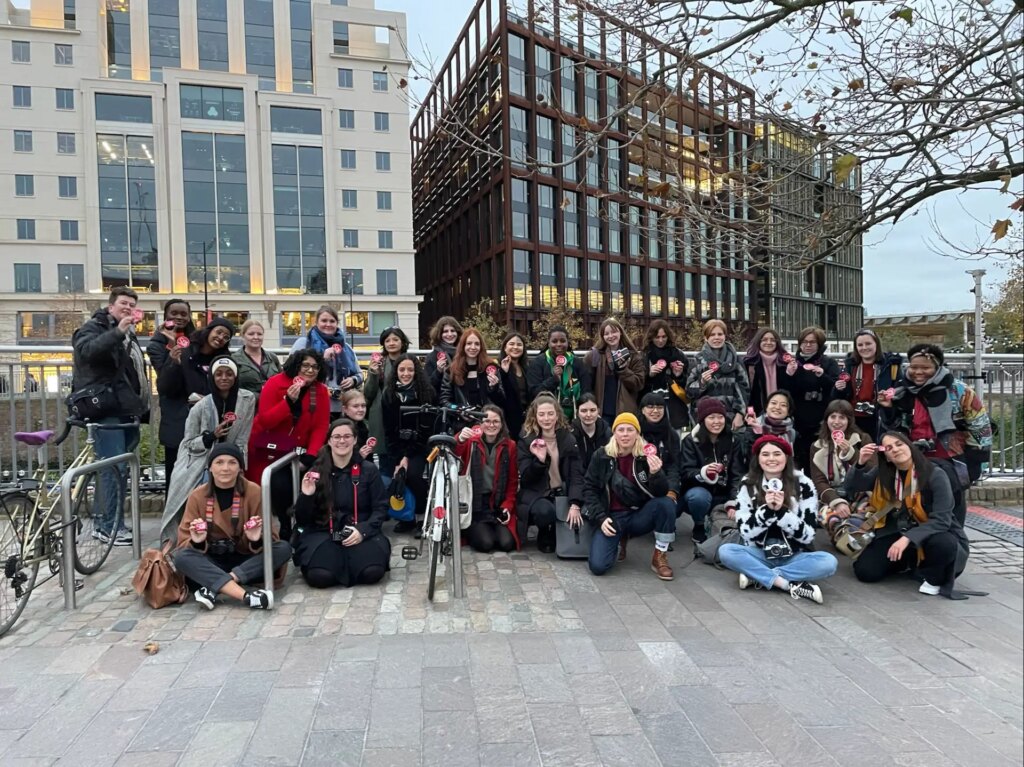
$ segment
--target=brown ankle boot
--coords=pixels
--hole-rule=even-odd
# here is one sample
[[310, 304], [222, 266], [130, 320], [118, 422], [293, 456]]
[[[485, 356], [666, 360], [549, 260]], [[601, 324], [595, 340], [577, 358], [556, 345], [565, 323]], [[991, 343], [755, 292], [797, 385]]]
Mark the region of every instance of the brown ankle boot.
[[624, 536], [620, 540], [618, 553], [617, 558], [617, 562], [622, 562], [626, 560], [627, 554], [627, 549], [628, 537]]
[[667, 553], [655, 549], [652, 557], [651, 568], [661, 580], [669, 581], [674, 579], [674, 574], [672, 569], [669, 565], [667, 559]]

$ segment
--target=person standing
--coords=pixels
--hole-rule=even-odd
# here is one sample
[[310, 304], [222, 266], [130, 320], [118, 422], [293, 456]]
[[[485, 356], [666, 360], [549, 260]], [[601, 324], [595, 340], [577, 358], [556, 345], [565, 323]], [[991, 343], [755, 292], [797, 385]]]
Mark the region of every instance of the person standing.
[[749, 398], [749, 388], [745, 370], [732, 344], [727, 341], [727, 326], [721, 319], [710, 319], [703, 325], [704, 346], [695, 357], [688, 377], [687, 388], [691, 409], [695, 414], [700, 401], [706, 397], [714, 397], [720, 400], [725, 408], [732, 430], [737, 431], [743, 426], [745, 409]]
[[316, 312], [316, 325], [308, 331], [306, 335], [298, 338], [293, 345], [292, 352], [308, 349], [316, 351], [321, 358], [326, 371], [325, 385], [329, 391], [331, 417], [338, 417], [341, 413], [341, 393], [354, 388], [359, 388], [363, 382], [363, 375], [353, 350], [346, 342], [344, 334], [339, 327], [339, 315], [330, 305], [321, 305]]
[[[135, 335], [134, 313], [138, 298], [135, 291], [127, 287], [116, 287], [110, 293], [108, 306], [97, 310], [90, 319], [74, 333], [72, 340], [73, 351], [74, 391], [90, 386], [108, 386], [117, 404], [99, 420], [104, 424], [130, 424], [133, 419], [143, 419], [148, 416], [150, 405], [150, 388], [144, 365], [142, 349]], [[105, 543], [113, 537], [115, 546], [128, 546], [133, 542], [132, 531], [125, 526], [123, 504], [126, 493], [127, 464], [100, 471], [98, 486], [98, 510], [93, 537]], [[97, 430], [95, 450], [99, 459], [108, 458], [136, 450], [140, 435], [138, 424], [118, 429]]]
[[799, 469], [809, 472], [811, 447], [818, 436], [830, 395], [839, 376], [839, 364], [825, 354], [825, 332], [821, 328], [811, 326], [802, 330], [798, 338], [799, 348], [797, 355], [786, 360], [786, 369], [780, 387], [790, 393], [794, 402], [792, 415], [797, 436], [793, 446], [795, 461]]
[[666, 321], [661, 319], [656, 319], [650, 325], [645, 338], [643, 351], [645, 356], [646, 382], [642, 391], [644, 395], [657, 391], [664, 391], [669, 420], [672, 428], [678, 431], [686, 428], [690, 422], [687, 404], [688, 398], [685, 389], [690, 366], [689, 360], [683, 351], [677, 347], [675, 335]]
[[232, 353], [232, 358], [238, 367], [238, 380], [240, 388], [252, 392], [258, 401], [259, 395], [269, 379], [281, 371], [281, 364], [276, 354], [263, 350], [265, 331], [263, 326], [258, 320], [248, 319], [241, 325], [240, 334], [243, 344], [242, 348]]
[[615, 318], [608, 318], [601, 322], [593, 348], [587, 353], [586, 360], [592, 371], [593, 391], [600, 406], [602, 418], [611, 425], [619, 414], [626, 412], [636, 415], [639, 411], [638, 398], [644, 383], [644, 355], [638, 351], [621, 324]]
[[855, 334], [854, 342], [855, 350], [846, 356], [844, 372], [836, 380], [830, 400], [845, 400], [853, 406], [856, 426], [873, 440], [878, 439], [879, 429], [877, 406], [878, 393], [894, 387], [900, 382], [903, 357], [898, 353], [883, 352], [881, 342], [877, 335], [869, 329], [862, 329]]

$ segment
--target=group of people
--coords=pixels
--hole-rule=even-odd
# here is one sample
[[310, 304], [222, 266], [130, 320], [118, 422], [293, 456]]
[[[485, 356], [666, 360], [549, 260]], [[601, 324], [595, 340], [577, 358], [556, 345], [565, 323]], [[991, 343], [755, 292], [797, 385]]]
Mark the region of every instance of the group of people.
[[[473, 475], [472, 519], [463, 539], [478, 552], [513, 551], [527, 545], [533, 527], [540, 552], [555, 552], [558, 528], [590, 532], [588, 567], [599, 576], [627, 557], [627, 543], [654, 534], [650, 569], [662, 580], [674, 578], [669, 561], [680, 516], [691, 516], [695, 554], [711, 556], [739, 573], [740, 588], [780, 589], [821, 603], [820, 581], [836, 571], [836, 556], [813, 547], [816, 528], [825, 528], [838, 549], [855, 556], [854, 573], [867, 582], [910, 567], [922, 578], [921, 592], [953, 594], [952, 583], [967, 561], [964, 491], [979, 475], [991, 444], [991, 424], [979, 397], [946, 369], [940, 347], [916, 344], [906, 356], [885, 352], [873, 331], [860, 330], [842, 367], [825, 353], [825, 333], [819, 328], [804, 329], [792, 353], [770, 327], [758, 331], [743, 355], [727, 339], [727, 324], [714, 318], [703, 325], [704, 346], [693, 356], [681, 351], [669, 323], [655, 319], [638, 345], [613, 317], [602, 321], [590, 350], [575, 350], [565, 327], [551, 326], [543, 349], [531, 357], [527, 338], [510, 331], [492, 358], [480, 331], [443, 316], [430, 331], [431, 351], [421, 360], [401, 327], [386, 328], [364, 371], [339, 327], [337, 311], [324, 305], [283, 364], [263, 347], [264, 327], [250, 319], [239, 329], [220, 317], [195, 330], [188, 303], [174, 298], [165, 304], [163, 325], [145, 347], [157, 379], [168, 491], [163, 518], [164, 537], [177, 537], [175, 561], [196, 586], [196, 601], [212, 609], [219, 594], [262, 608], [272, 603], [272, 592], [246, 586], [262, 577], [259, 485], [265, 467], [296, 448], [304, 449], [304, 471], [297, 493], [288, 471], [274, 474], [270, 490], [275, 524], [272, 558], [276, 570], [292, 558], [308, 585], [318, 588], [378, 582], [387, 572], [391, 545], [383, 524], [409, 501], [423, 509], [429, 439], [437, 427], [433, 416], [409, 406], [433, 404], [467, 406], [484, 414], [479, 426], [455, 429], [462, 470]], [[148, 395], [140, 344], [134, 334], [135, 295], [128, 288], [115, 288], [108, 303], [75, 335], [76, 388], [103, 380], [123, 395], [124, 406], [108, 420], [146, 416]], [[97, 534], [131, 543], [117, 500], [124, 478], [109, 494], [109, 512]], [[138, 429], [102, 432], [101, 456], [134, 448]], [[418, 535], [420, 526], [408, 507], [392, 533]], [[228, 348], [237, 331], [242, 348]]]

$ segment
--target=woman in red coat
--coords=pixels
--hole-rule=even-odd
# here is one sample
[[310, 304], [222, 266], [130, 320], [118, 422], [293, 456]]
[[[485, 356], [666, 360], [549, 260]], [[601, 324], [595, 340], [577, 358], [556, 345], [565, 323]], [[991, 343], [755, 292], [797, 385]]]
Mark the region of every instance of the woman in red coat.
[[479, 428], [465, 428], [458, 434], [456, 452], [464, 474], [469, 472], [473, 482], [472, 523], [465, 533], [466, 540], [473, 549], [482, 553], [497, 551], [510, 552], [520, 547], [516, 532], [516, 494], [519, 482], [516, 445], [509, 437], [502, 410], [494, 405], [485, 405], [482, 409], [485, 415]]
[[[325, 384], [326, 371], [322, 356], [313, 349], [305, 348], [292, 353], [284, 364], [282, 372], [269, 378], [260, 395], [259, 405], [250, 437], [246, 478], [260, 484], [264, 469], [276, 460], [298, 447], [304, 448], [310, 457], [315, 456], [325, 442], [330, 420], [330, 396]], [[287, 541], [291, 536], [291, 519], [288, 513], [294, 498], [290, 471], [282, 470], [273, 475], [271, 487], [271, 505], [281, 524], [280, 538]]]

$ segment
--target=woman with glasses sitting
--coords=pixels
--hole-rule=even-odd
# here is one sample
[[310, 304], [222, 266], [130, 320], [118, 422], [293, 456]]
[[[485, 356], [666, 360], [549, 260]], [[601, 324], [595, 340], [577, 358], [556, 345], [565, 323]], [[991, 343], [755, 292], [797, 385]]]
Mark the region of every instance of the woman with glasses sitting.
[[[271, 377], [262, 391], [250, 438], [246, 476], [252, 482], [261, 483], [263, 472], [270, 464], [298, 448], [302, 448], [312, 456], [324, 445], [330, 420], [330, 398], [325, 384], [326, 372], [321, 355], [310, 347], [292, 353], [284, 364], [282, 372]], [[293, 499], [291, 471], [282, 470], [273, 475], [271, 489], [272, 509], [281, 522], [281, 538], [288, 541], [291, 536], [291, 521], [288, 511]]]

